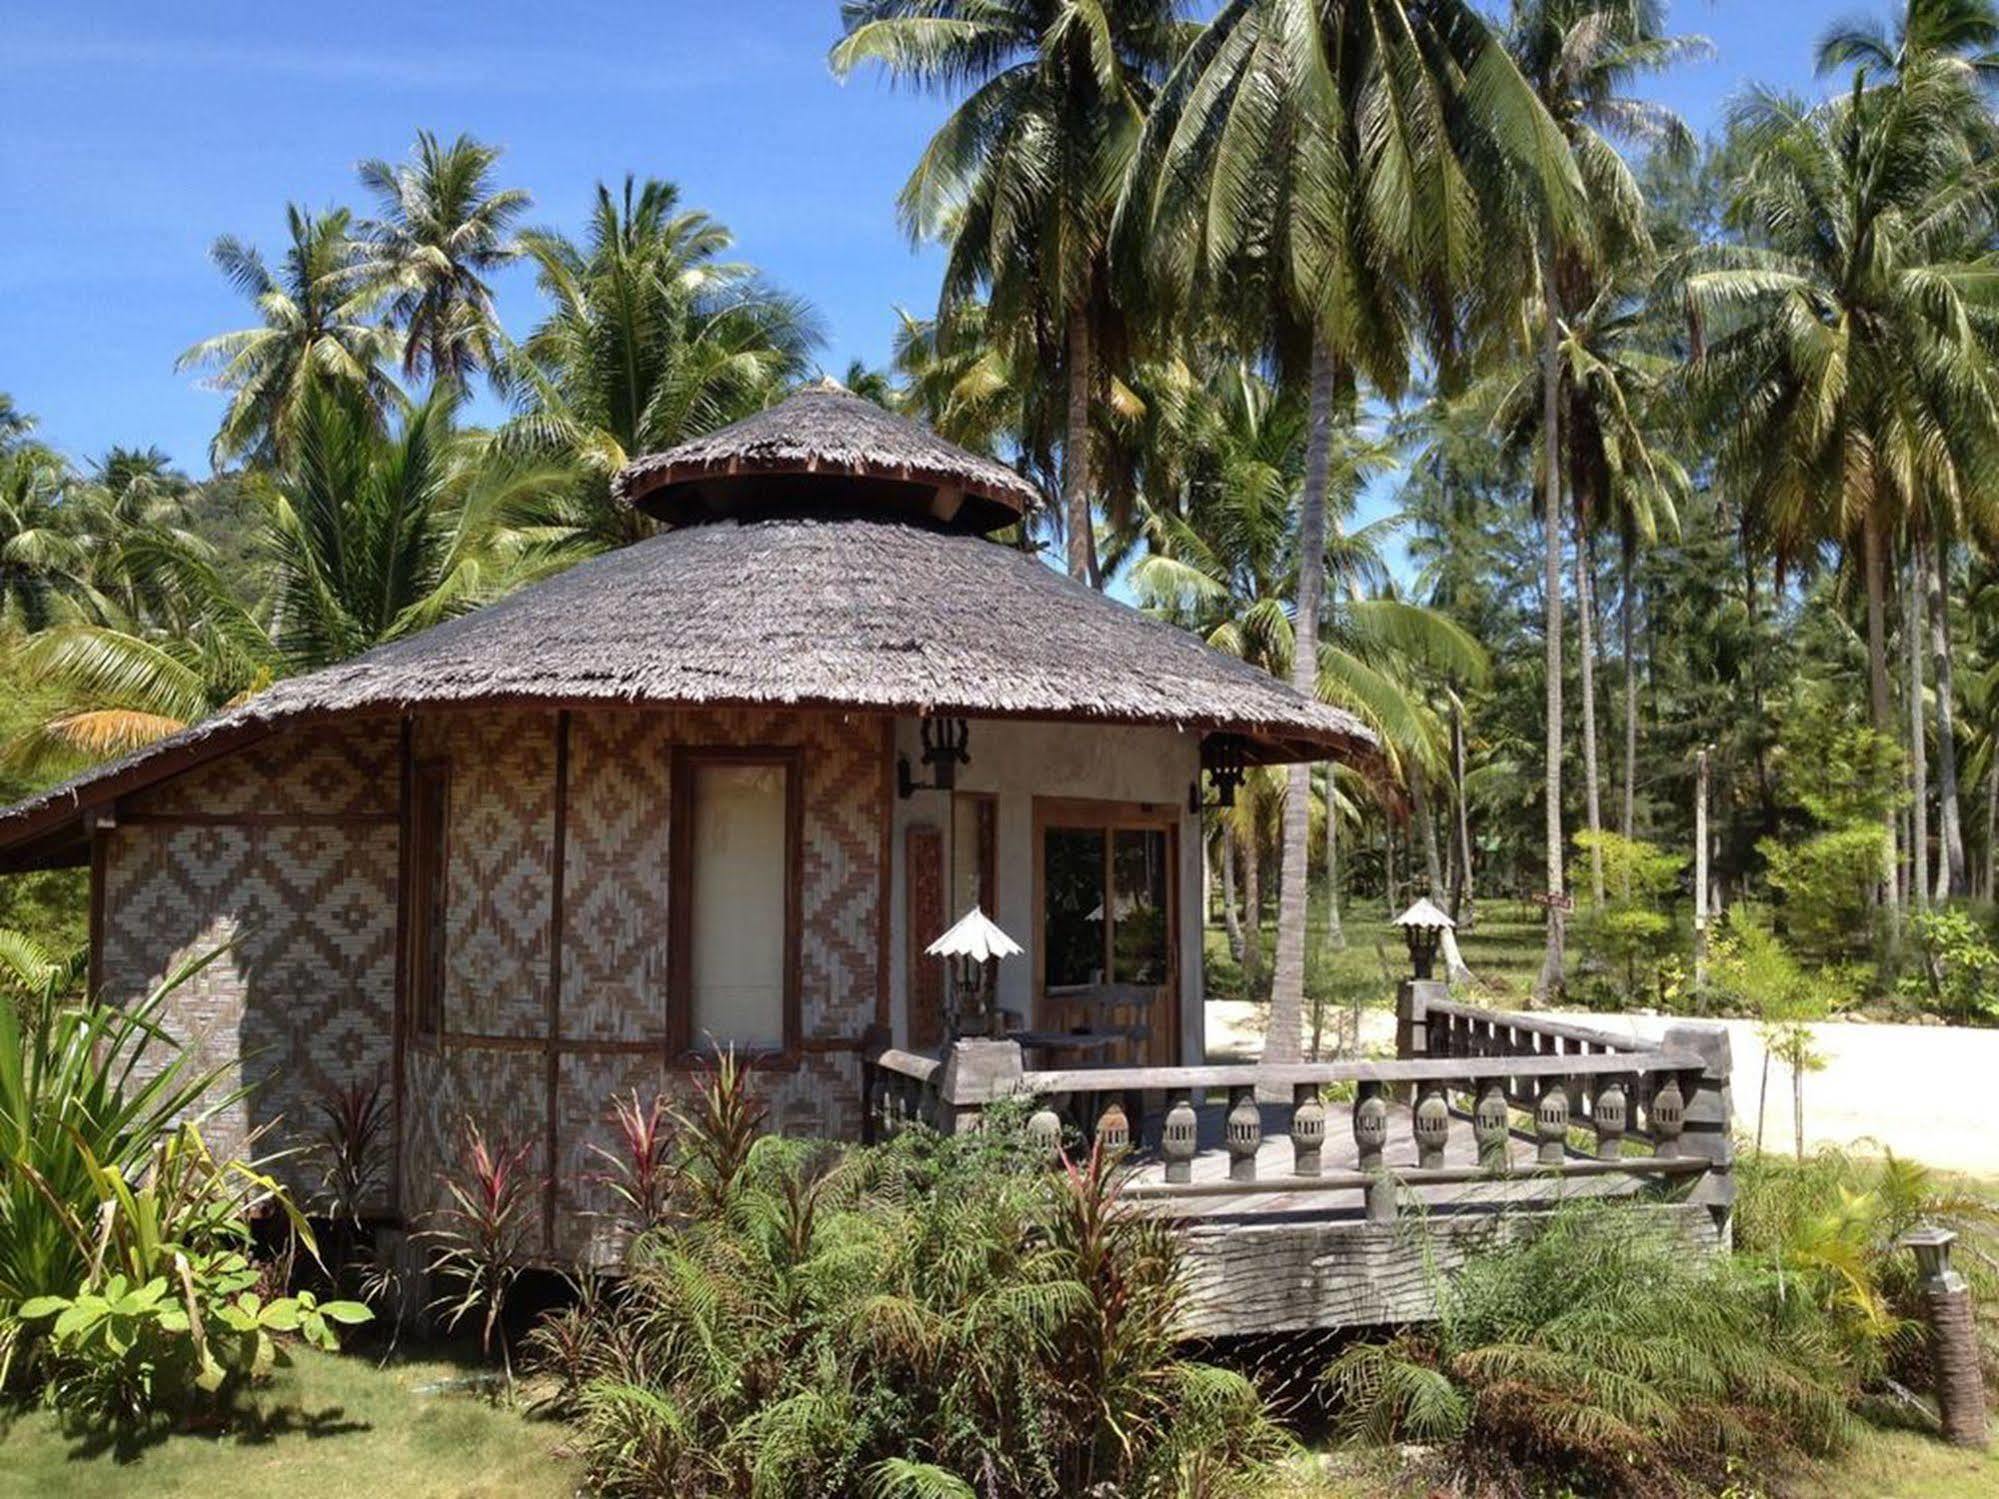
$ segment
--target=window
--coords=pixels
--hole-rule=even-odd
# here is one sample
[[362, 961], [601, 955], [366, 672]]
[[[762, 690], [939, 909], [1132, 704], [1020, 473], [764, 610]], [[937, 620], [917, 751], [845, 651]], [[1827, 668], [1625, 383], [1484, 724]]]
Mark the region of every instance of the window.
[[683, 1049], [735, 1048], [752, 1053], [787, 1052], [795, 1045], [797, 1032], [798, 782], [796, 757], [788, 752], [684, 751], [675, 770], [674, 898], [672, 1020]]
[[407, 866], [410, 885], [407, 901], [408, 923], [406, 952], [409, 1017], [414, 1034], [435, 1039], [444, 1029], [443, 1011], [448, 885], [447, 835], [449, 796], [449, 767], [442, 762], [417, 765], [412, 778]]

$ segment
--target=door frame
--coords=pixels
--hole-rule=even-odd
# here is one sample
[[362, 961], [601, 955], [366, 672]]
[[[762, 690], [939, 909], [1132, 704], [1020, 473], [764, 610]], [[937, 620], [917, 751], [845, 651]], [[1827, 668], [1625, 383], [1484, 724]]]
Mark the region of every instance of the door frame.
[[[1182, 1033], [1181, 1007], [1183, 915], [1181, 904], [1180, 832], [1184, 809], [1176, 804], [1055, 796], [1035, 796], [1032, 821], [1033, 921], [1032, 1023], [1039, 1028], [1050, 1023], [1046, 970], [1045, 838], [1048, 828], [1100, 829], [1106, 836], [1106, 903], [1113, 898], [1108, 862], [1111, 856], [1109, 835], [1121, 829], [1156, 831], [1165, 834], [1167, 874], [1166, 977], [1155, 1005], [1154, 1036], [1148, 1049], [1176, 1060], [1181, 1057]], [[1115, 979], [1107, 950], [1106, 983]], [[1115, 920], [1105, 922], [1107, 948]]]

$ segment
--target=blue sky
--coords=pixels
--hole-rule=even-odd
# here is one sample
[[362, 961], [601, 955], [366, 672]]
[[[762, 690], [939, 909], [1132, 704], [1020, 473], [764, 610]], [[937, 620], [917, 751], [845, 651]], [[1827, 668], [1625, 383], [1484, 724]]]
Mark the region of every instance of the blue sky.
[[[837, 0], [648, 0], [641, 2], [308, 5], [14, 1], [7, 25], [7, 82], [0, 111], [0, 388], [41, 419], [43, 437], [82, 459], [114, 443], [157, 444], [199, 475], [222, 399], [172, 368], [177, 353], [198, 339], [252, 320], [206, 259], [213, 238], [232, 232], [272, 249], [287, 199], [318, 207], [359, 202], [353, 164], [370, 156], [402, 157], [420, 126], [504, 145], [503, 180], [534, 193], [534, 223], [577, 227], [595, 183], [633, 173], [666, 177], [737, 232], [741, 254], [820, 307], [830, 334], [822, 362], [837, 373], [851, 356], [885, 359], [897, 304], [925, 311], [935, 296], [937, 253], [911, 249], [894, 223], [894, 193], [945, 105], [862, 78], [839, 85], [823, 60], [839, 29]], [[1809, 87], [1809, 49], [1830, 19], [1853, 8], [1824, 0], [1674, 0], [1672, 26], [1712, 36], [1719, 54], [1659, 81], [1654, 92], [1704, 127], [1745, 80]], [[532, 281], [516, 270], [500, 282], [501, 313], [512, 331], [525, 331], [537, 313]]]

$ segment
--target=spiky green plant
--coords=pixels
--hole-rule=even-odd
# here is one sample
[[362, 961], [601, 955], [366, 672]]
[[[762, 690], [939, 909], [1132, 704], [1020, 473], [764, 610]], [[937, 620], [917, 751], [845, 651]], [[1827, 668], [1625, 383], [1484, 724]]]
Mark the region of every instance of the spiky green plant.
[[1556, 1483], [1602, 1494], [1667, 1493], [1745, 1471], [1767, 1477], [1797, 1453], [1827, 1455], [1844, 1444], [1858, 1371], [1845, 1346], [1809, 1304], [1778, 1299], [1768, 1278], [1723, 1256], [1691, 1256], [1642, 1217], [1610, 1204], [1566, 1209], [1522, 1237], [1473, 1259], [1442, 1295], [1442, 1318], [1435, 1328], [1349, 1348], [1325, 1373], [1344, 1429], [1359, 1440], [1415, 1440], [1444, 1446], [1444, 1461], [1467, 1485]]

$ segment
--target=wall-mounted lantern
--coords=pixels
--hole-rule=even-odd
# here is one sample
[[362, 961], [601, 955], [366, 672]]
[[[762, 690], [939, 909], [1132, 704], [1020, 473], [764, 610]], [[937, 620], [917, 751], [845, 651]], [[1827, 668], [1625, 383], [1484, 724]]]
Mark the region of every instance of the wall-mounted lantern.
[[1414, 977], [1419, 980], [1432, 979], [1435, 958], [1444, 932], [1455, 927], [1452, 918], [1427, 898], [1420, 898], [1392, 923], [1402, 930], [1411, 960]]
[[921, 720], [922, 762], [931, 769], [932, 779], [926, 783], [914, 780], [908, 756], [898, 759], [898, 787], [900, 798], [907, 799], [919, 790], [935, 790], [947, 792], [954, 790], [957, 765], [969, 763], [969, 725], [963, 717], [949, 718], [925, 717]]
[[951, 975], [952, 998], [946, 1025], [952, 1036], [993, 1034], [998, 1012], [992, 1001], [989, 979], [998, 960], [1021, 953], [1022, 948], [975, 905], [925, 949], [928, 956], [945, 958]]
[[1190, 784], [1188, 806], [1190, 814], [1197, 815], [1205, 810], [1225, 810], [1233, 807], [1236, 793], [1246, 779], [1247, 761], [1243, 740], [1233, 735], [1216, 735], [1205, 742], [1202, 752], [1202, 763], [1215, 794], [1213, 802], [1202, 802], [1199, 780]]

